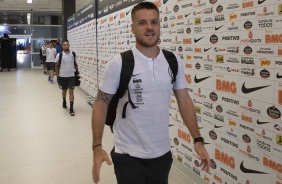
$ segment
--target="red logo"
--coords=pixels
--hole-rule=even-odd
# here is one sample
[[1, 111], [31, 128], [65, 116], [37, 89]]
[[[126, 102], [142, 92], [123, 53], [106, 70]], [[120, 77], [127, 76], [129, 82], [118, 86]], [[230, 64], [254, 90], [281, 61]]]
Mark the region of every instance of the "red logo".
[[278, 93], [278, 104], [282, 105], [282, 90], [279, 90]]
[[262, 135], [265, 135], [266, 134], [265, 130], [262, 130]]
[[185, 78], [188, 84], [191, 84], [191, 75], [189, 74], [185, 74]]
[[251, 147], [249, 145], [247, 148], [247, 152], [250, 153], [251, 153]]
[[249, 37], [250, 39], [253, 38], [253, 34], [251, 30], [249, 33]]
[[263, 12], [266, 13], [267, 12], [267, 8], [265, 7], [264, 6]]
[[217, 90], [230, 93], [235, 94], [237, 93], [237, 90], [236, 83], [232, 81], [232, 82], [224, 80], [217, 79], [216, 82], [216, 88]]
[[201, 93], [201, 89], [199, 87], [198, 91], [199, 95]]
[[251, 107], [252, 107], [252, 101], [250, 99], [248, 102], [248, 106]]

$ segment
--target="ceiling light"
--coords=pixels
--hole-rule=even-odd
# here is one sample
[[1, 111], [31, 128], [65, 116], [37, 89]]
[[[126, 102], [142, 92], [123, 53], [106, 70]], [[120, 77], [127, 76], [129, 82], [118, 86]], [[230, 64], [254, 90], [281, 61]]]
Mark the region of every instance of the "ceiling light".
[[32, 0], [27, 0], [27, 3], [32, 3]]

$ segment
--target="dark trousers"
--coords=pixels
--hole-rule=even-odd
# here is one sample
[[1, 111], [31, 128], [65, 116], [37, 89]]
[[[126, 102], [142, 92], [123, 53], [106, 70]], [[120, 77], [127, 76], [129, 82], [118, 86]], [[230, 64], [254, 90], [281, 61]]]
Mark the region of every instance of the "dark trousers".
[[160, 157], [152, 159], [144, 159], [133, 157], [127, 154], [123, 154], [115, 153], [114, 148], [111, 153], [112, 160], [114, 165], [114, 168], [118, 184], [168, 184], [168, 177], [172, 162], [172, 155], [170, 151]]

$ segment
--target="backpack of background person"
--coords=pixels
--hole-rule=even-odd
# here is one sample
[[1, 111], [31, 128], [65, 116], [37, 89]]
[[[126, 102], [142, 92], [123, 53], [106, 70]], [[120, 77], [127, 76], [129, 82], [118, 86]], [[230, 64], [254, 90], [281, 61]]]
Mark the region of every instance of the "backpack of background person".
[[[116, 112], [118, 104], [120, 98], [122, 98], [126, 90], [128, 90], [128, 85], [131, 79], [133, 73], [134, 65], [134, 58], [132, 50], [131, 50], [126, 51], [121, 53], [122, 61], [122, 65], [120, 79], [119, 85], [116, 94], [114, 94], [108, 106], [106, 120], [105, 124], [109, 126], [110, 126], [112, 133], [113, 131], [113, 125], [116, 118]], [[176, 58], [174, 54], [171, 52], [164, 50], [162, 50], [167, 61], [169, 65], [169, 67], [171, 71], [172, 85], [176, 80], [176, 78], [178, 70], [178, 63]], [[123, 107], [122, 118], [126, 118], [126, 110], [128, 103], [130, 104], [133, 109], [137, 108], [131, 100], [129, 92], [128, 93], [128, 102], [125, 103]]]
[[[80, 77], [78, 74], [78, 71], [76, 71], [75, 74], [75, 86], [80, 86], [80, 79], [79, 81]], [[61, 51], [59, 54], [59, 67], [60, 69], [63, 54]], [[77, 66], [76, 59], [75, 61], [76, 55], [75, 51], [74, 53], [73, 51], [72, 54], [74, 58], [74, 66]]]

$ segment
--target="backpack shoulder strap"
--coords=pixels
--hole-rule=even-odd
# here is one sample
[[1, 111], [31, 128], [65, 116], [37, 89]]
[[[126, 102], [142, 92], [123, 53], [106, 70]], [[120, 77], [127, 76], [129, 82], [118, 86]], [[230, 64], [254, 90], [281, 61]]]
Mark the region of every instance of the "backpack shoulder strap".
[[[174, 84], [172, 83], [176, 82], [176, 78], [178, 71], [178, 64], [176, 56], [171, 52], [163, 49], [164, 50], [162, 50], [165, 57], [169, 65], [170, 69], [172, 73], [172, 79], [171, 83]], [[169, 72], [170, 74], [170, 71]]]
[[132, 76], [133, 71], [134, 67], [134, 58], [132, 50], [129, 50], [121, 53], [122, 61], [122, 65], [120, 77], [120, 81], [119, 86], [116, 93], [120, 98], [124, 95], [125, 91], [128, 89], [128, 85]]
[[61, 53], [59, 53], [59, 67], [60, 67], [62, 59], [63, 54]]
[[[72, 54], [74, 58], [74, 65], [76, 72], [75, 76], [76, 74], [77, 76], [78, 70], [78, 66], [76, 60], [76, 54], [73, 50], [72, 53]], [[62, 53], [62, 52], [61, 51], [61, 53]]]
[[76, 62], [76, 53], [72, 51], [73, 56], [74, 58], [74, 62]]

